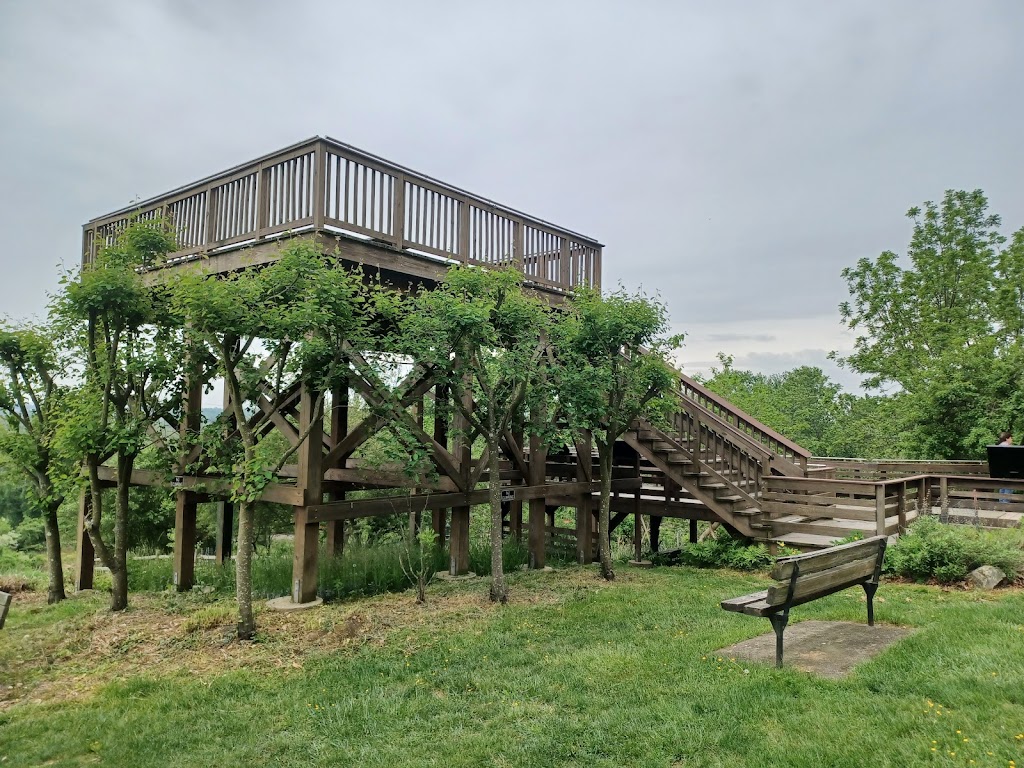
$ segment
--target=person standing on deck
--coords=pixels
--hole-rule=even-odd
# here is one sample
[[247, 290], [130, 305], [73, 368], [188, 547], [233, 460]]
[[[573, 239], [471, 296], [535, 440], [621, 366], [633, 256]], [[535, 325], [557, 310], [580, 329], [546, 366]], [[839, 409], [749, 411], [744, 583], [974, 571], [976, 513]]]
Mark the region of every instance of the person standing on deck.
[[[997, 445], [1001, 447], [1014, 445], [1012, 434], [1008, 431], [1004, 431], [1000, 433], [999, 439], [1000, 441]], [[1013, 493], [1012, 489], [1007, 489], [999, 489], [999, 493], [1002, 498], [998, 499], [1000, 503], [1009, 503], [1009, 499], [1005, 497]]]

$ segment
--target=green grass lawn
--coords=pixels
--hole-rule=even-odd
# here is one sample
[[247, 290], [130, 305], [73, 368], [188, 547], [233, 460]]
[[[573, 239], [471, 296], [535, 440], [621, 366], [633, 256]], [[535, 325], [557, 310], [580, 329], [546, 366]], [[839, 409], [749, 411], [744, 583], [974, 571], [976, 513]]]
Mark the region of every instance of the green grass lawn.
[[[456, 766], [839, 766], [1024, 765], [1024, 593], [1015, 589], [986, 594], [884, 582], [876, 608], [879, 621], [917, 628], [917, 632], [839, 682], [822, 680], [794, 670], [739, 664], [713, 651], [770, 630], [768, 621], [723, 612], [718, 601], [762, 587], [759, 576], [684, 568], [620, 569], [620, 580], [605, 587], [591, 570], [573, 567], [547, 573], [517, 573], [512, 577], [513, 603], [503, 608], [486, 605], [483, 580], [432, 585], [429, 606], [415, 606], [409, 593], [365, 598], [286, 617], [263, 613], [259, 642], [246, 647], [224, 641], [229, 602], [222, 598], [200, 605], [196, 596], [139, 596], [126, 616], [109, 617], [100, 594], [55, 606], [16, 604], [0, 637], [0, 684], [6, 685], [0, 716], [0, 765], [248, 766], [259, 765]], [[794, 610], [793, 619], [866, 620], [861, 590], [848, 591]]]

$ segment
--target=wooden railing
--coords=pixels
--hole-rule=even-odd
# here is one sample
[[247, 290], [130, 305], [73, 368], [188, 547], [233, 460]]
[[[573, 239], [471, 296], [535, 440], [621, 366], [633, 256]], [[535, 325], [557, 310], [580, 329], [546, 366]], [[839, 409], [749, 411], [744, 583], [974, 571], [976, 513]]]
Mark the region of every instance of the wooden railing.
[[914, 509], [918, 515], [937, 513], [944, 522], [974, 522], [984, 526], [1017, 526], [1024, 509], [1024, 481], [971, 476], [956, 476], [923, 474], [877, 481], [765, 476], [760, 501], [764, 523], [770, 523], [773, 517], [795, 515], [811, 519], [830, 518], [865, 522], [865, 531], [881, 535], [889, 535], [905, 530], [909, 511]]
[[321, 231], [366, 238], [415, 256], [439, 258], [447, 262], [519, 268], [531, 284], [560, 291], [582, 286], [600, 287], [602, 245], [594, 240], [446, 184], [330, 138], [315, 138], [84, 224], [83, 264], [94, 259], [98, 249], [112, 242], [133, 217], [145, 219], [163, 217], [172, 224], [180, 248], [166, 260], [170, 264], [303, 231]]
[[802, 476], [806, 473], [810, 452], [747, 414], [720, 396], [679, 372], [679, 394], [685, 411], [694, 419], [704, 419], [704, 423], [721, 426], [719, 433], [726, 432], [733, 436], [740, 446], [747, 446], [755, 452], [751, 458], [759, 463], [762, 455], [769, 457], [776, 472], [781, 474]]
[[919, 475], [955, 475], [988, 476], [989, 470], [988, 463], [983, 461], [872, 460], [856, 458], [812, 457], [810, 461], [812, 467], [809, 473], [819, 477], [838, 479], [884, 480]]
[[930, 478], [922, 476], [875, 482], [867, 481], [785, 477], [765, 477], [761, 498], [762, 522], [770, 524], [772, 517], [796, 515], [809, 519], [839, 519], [864, 522], [862, 527], [849, 529], [851, 533], [856, 530], [877, 535], [891, 535], [905, 530], [908, 522], [908, 512], [912, 509], [923, 515], [930, 498]]

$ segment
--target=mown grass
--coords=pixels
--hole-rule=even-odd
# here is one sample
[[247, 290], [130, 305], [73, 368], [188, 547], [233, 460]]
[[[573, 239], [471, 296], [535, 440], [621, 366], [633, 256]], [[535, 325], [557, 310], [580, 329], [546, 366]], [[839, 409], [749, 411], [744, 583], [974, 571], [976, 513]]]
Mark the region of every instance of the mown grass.
[[[357, 606], [382, 616], [383, 635], [332, 652], [307, 655], [301, 664], [274, 666], [266, 651], [284, 639], [266, 639], [252, 647], [254, 666], [225, 673], [178, 671], [143, 674], [102, 686], [91, 696], [72, 702], [18, 703], [0, 712], [0, 756], [3, 765], [175, 765], [546, 766], [1007, 766], [1024, 758], [1024, 596], [1018, 589], [986, 594], [917, 585], [884, 583], [877, 606], [878, 620], [917, 628], [915, 633], [841, 681], [826, 681], [791, 669], [739, 664], [713, 651], [769, 630], [767, 622], [721, 611], [717, 602], [761, 587], [760, 576], [682, 567], [642, 571], [621, 567], [619, 582], [605, 587], [591, 569], [568, 568], [551, 573], [517, 573], [512, 577], [513, 603], [501, 608], [486, 605], [483, 580], [436, 585], [427, 608], [413, 608], [410, 593], [323, 607], [317, 621], [328, 622]], [[75, 631], [76, 614], [98, 609], [95, 599], [90, 608], [55, 606], [13, 611], [7, 632]], [[865, 620], [860, 592], [851, 590], [795, 610], [794, 619]], [[479, 596], [473, 611], [456, 619], [442, 607]], [[61, 681], [59, 661], [42, 675]]]

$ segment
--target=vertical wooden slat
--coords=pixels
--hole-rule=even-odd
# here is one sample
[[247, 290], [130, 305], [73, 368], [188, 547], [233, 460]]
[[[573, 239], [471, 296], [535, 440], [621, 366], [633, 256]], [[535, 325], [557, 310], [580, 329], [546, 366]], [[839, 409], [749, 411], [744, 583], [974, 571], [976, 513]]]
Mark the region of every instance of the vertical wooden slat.
[[405, 246], [405, 223], [406, 215], [405, 202], [406, 198], [405, 191], [406, 184], [404, 175], [400, 174], [393, 179], [392, 188], [393, 189], [391, 210], [393, 211], [392, 218], [392, 229], [396, 247], [402, 250]]
[[311, 183], [313, 192], [312, 201], [313, 208], [312, 212], [314, 228], [320, 229], [324, 227], [326, 215], [327, 151], [324, 142], [317, 142], [315, 150], [313, 172]]

